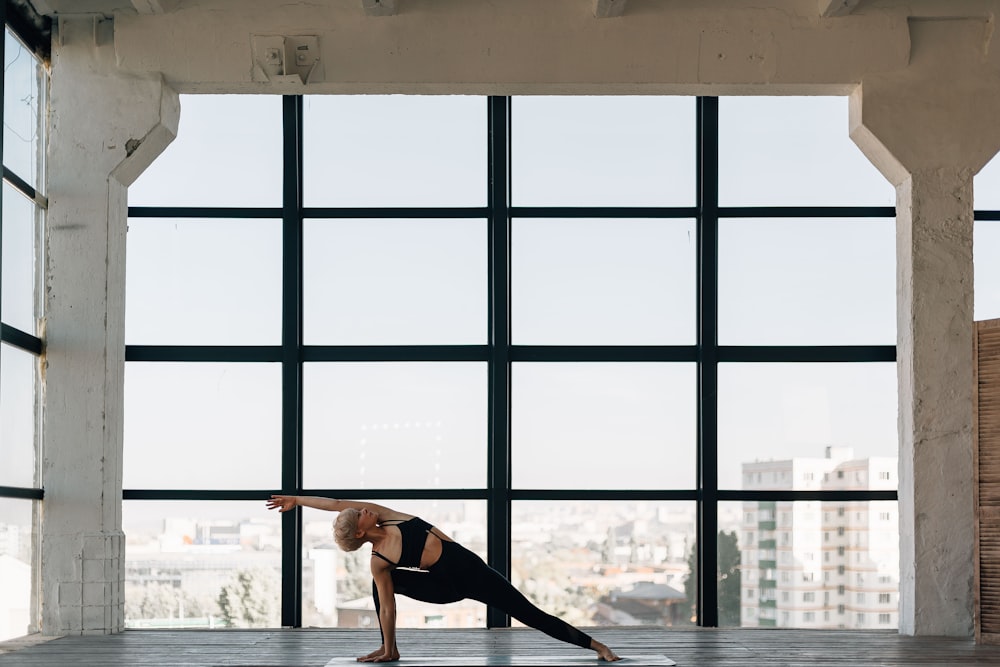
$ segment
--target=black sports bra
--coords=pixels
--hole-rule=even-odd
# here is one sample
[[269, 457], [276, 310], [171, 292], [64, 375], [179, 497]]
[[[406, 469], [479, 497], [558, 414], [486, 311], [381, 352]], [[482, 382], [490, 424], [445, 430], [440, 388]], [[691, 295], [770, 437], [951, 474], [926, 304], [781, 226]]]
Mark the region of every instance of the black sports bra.
[[419, 517], [413, 517], [404, 521], [385, 521], [380, 525], [395, 525], [399, 528], [402, 538], [401, 553], [399, 563], [395, 562], [373, 549], [372, 555], [380, 558], [395, 567], [420, 568], [420, 562], [427, 536], [433, 534], [433, 526]]

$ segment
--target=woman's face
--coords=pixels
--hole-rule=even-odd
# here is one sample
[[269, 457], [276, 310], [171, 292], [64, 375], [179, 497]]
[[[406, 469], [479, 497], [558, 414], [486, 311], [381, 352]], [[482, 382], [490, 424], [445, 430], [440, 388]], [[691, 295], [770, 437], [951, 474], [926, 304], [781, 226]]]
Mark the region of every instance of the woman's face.
[[366, 508], [360, 510], [357, 525], [357, 532], [361, 534], [365, 533], [377, 524], [378, 520], [378, 514], [370, 511]]

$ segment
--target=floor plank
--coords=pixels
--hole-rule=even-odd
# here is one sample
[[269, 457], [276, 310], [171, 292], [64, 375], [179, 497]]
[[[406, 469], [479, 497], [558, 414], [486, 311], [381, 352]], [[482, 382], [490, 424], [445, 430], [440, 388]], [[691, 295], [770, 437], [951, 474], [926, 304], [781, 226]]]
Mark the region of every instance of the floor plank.
[[[589, 631], [622, 655], [664, 655], [682, 667], [701, 665], [728, 667], [759, 665], [763, 667], [832, 667], [876, 665], [886, 667], [954, 666], [959, 667], [1000, 666], [1000, 646], [978, 646], [971, 639], [951, 638], [903, 637], [894, 632], [721, 629], [614, 628], [595, 628]], [[43, 642], [21, 641], [22, 649], [0, 653], [0, 667], [324, 667], [333, 659], [366, 654], [379, 644], [378, 633], [370, 630], [324, 629], [297, 629], [293, 630], [189, 630], [185, 631], [131, 630], [115, 635], [60, 638]], [[447, 658], [450, 665], [461, 664], [462, 656], [495, 658], [491, 665], [509, 664], [524, 665], [517, 659], [507, 661], [505, 656], [534, 657], [549, 664], [577, 664], [577, 659], [559, 662], [559, 658], [573, 656], [577, 650], [528, 628], [497, 630], [400, 630], [397, 638], [405, 667], [407, 656]], [[585, 664], [599, 664], [588, 651], [578, 650]]]

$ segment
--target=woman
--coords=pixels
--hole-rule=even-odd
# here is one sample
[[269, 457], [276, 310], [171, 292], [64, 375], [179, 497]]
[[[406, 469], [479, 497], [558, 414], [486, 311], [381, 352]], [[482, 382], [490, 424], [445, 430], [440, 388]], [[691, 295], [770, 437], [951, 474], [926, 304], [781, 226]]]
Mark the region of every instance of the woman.
[[373, 597], [382, 635], [382, 645], [370, 654], [357, 659], [362, 662], [386, 662], [400, 660], [396, 640], [395, 593], [430, 603], [448, 603], [470, 598], [498, 608], [520, 621], [557, 639], [596, 651], [601, 661], [621, 660], [610, 648], [561, 620], [538, 609], [520, 593], [500, 574], [488, 566], [477, 556], [420, 518], [371, 503], [314, 497], [273, 495], [267, 503], [268, 508], [285, 512], [300, 506], [339, 512], [333, 529], [336, 542], [344, 551], [354, 551], [369, 542], [372, 546]]

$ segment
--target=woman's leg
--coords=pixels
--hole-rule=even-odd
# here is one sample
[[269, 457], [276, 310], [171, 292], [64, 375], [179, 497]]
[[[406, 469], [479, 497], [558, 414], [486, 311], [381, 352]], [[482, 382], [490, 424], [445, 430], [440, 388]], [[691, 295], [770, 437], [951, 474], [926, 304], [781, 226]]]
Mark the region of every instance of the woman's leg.
[[554, 638], [584, 648], [592, 648], [592, 638], [564, 621], [543, 611], [532, 603], [498, 572], [490, 567], [480, 558], [463, 547], [456, 545], [457, 549], [449, 548], [456, 553], [446, 562], [449, 567], [447, 573], [454, 581], [454, 587], [468, 597], [503, 610], [524, 624], [541, 631]]

